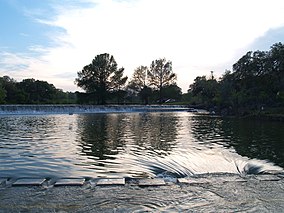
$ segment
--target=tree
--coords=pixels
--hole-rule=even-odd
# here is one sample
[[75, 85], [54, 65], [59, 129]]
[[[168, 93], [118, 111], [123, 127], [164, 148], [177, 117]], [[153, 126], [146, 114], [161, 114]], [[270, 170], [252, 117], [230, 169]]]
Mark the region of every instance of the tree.
[[191, 93], [194, 98], [195, 98], [195, 103], [204, 105], [209, 108], [213, 107], [216, 103], [216, 98], [215, 100], [218, 90], [218, 83], [215, 78], [206, 79], [206, 76], [199, 76], [195, 78], [194, 83], [190, 85], [188, 92]]
[[0, 81], [0, 104], [1, 104], [5, 103], [6, 91], [2, 85], [1, 78]]
[[16, 80], [13, 79], [8, 76], [4, 76], [0, 79], [1, 81], [2, 87], [6, 92], [5, 102], [11, 104], [13, 104], [22, 103], [24, 98], [22, 91], [20, 91], [17, 85], [17, 84]]
[[128, 87], [132, 89], [138, 93], [139, 92], [146, 86], [146, 82], [147, 78], [148, 67], [146, 66], [138, 66], [134, 71], [132, 78], [128, 84]]
[[21, 82], [17, 84], [19, 89], [21, 90], [24, 95], [25, 98], [24, 103], [31, 104], [37, 104], [42, 103], [44, 104], [49, 103], [53, 103], [55, 100], [57, 91], [54, 85], [49, 83], [45, 81], [36, 80], [32, 78], [30, 79], [25, 79]]
[[149, 98], [152, 92], [151, 88], [147, 86], [147, 79], [148, 67], [146, 66], [140, 66], [135, 69], [131, 80], [128, 84], [128, 89], [132, 90], [133, 91], [141, 98], [145, 105], [149, 103]]
[[113, 56], [108, 54], [109, 53], [105, 53], [96, 56], [93, 60], [91, 64], [85, 66], [82, 70], [78, 72], [78, 78], [74, 79], [76, 84], [87, 92], [95, 95], [98, 104], [105, 104], [114, 83], [116, 77], [113, 77], [117, 71], [117, 64]]
[[159, 93], [159, 102], [162, 103], [163, 99], [162, 95], [162, 91], [165, 86], [168, 86], [175, 83], [176, 79], [176, 75], [177, 74], [173, 73], [172, 66], [172, 62], [170, 61], [166, 61], [166, 59], [164, 58], [162, 59], [157, 59], [159, 60], [152, 61], [149, 72], [148, 73], [148, 78], [151, 86], [152, 86], [157, 89], [158, 89]]
[[179, 87], [175, 84], [170, 84], [172, 85], [165, 86], [163, 90], [163, 97], [168, 98], [166, 99], [171, 99], [176, 101], [181, 100], [182, 96], [182, 92], [180, 87]]
[[128, 78], [127, 76], [123, 77], [124, 68], [121, 68], [115, 71], [113, 76], [111, 76], [111, 83], [112, 89], [111, 89], [113, 94], [116, 98], [118, 103], [119, 104], [122, 98], [125, 96], [126, 92], [123, 90], [125, 85]]
[[284, 45], [281, 43], [275, 43], [269, 51], [257, 51], [253, 52], [251, 51], [247, 53], [233, 65], [233, 71], [232, 75], [234, 79], [235, 86], [238, 104], [244, 108], [245, 105], [248, 110], [254, 110], [259, 108], [264, 105], [278, 105], [279, 94], [281, 94], [284, 90]]
[[269, 53], [270, 62], [272, 69], [272, 74], [270, 75], [273, 80], [274, 93], [275, 91], [277, 95], [277, 99], [281, 98], [280, 99], [282, 103], [283, 106], [284, 104], [284, 44], [280, 43], [275, 43], [277, 44], [272, 45], [271, 49]]

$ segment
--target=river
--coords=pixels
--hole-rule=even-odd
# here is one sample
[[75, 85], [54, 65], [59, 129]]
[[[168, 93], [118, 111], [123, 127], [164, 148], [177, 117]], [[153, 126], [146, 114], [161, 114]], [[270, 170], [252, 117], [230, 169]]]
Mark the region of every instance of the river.
[[281, 171], [284, 166], [284, 122], [242, 120], [238, 119], [227, 119], [205, 115], [194, 114], [190, 112], [180, 111], [178, 112], [142, 112], [69, 114], [4, 115], [0, 115], [0, 177], [11, 177], [15, 178], [26, 177], [126, 177], [134, 178], [147, 177], [184, 177], [212, 173], [255, 174], [272, 171]]

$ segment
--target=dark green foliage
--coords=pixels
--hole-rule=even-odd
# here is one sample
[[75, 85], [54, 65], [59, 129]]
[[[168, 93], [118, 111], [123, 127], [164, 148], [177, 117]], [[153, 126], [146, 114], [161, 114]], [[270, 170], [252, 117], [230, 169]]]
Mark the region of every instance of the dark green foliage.
[[114, 98], [116, 99], [117, 103], [117, 104], [121, 104], [123, 100], [127, 93], [124, 89], [124, 87], [128, 78], [127, 76], [123, 77], [124, 68], [121, 68], [115, 71], [113, 76], [111, 76], [111, 92]]
[[189, 92], [192, 96], [191, 103], [202, 104], [208, 108], [215, 106], [221, 111], [225, 111], [234, 114], [243, 114], [258, 110], [259, 111], [267, 107], [284, 107], [284, 46], [281, 42], [273, 45], [269, 51], [262, 51], [248, 52], [233, 65], [233, 72], [227, 71], [225, 73], [218, 83], [215, 79], [207, 79], [204, 77], [197, 77], [194, 82], [190, 87]]
[[204, 105], [208, 107], [213, 107], [216, 103], [217, 94], [218, 90], [218, 84], [217, 80], [211, 77], [210, 79], [206, 79], [205, 75], [201, 77], [199, 77], [195, 78], [194, 83], [190, 85], [189, 92], [190, 93], [192, 93], [192, 95], [194, 98], [194, 103], [200, 105]]
[[53, 84], [49, 84], [49, 83], [45, 81], [41, 81], [33, 79], [25, 79], [20, 82], [18, 82], [8, 76], [3, 76], [5, 77], [0, 77], [0, 104], [54, 104], [58, 103], [62, 104], [69, 103], [76, 103], [76, 97], [75, 93], [67, 92], [66, 93], [59, 89], [56, 89]]
[[147, 86], [146, 82], [147, 80], [147, 74], [148, 70], [147, 66], [139, 66], [139, 67], [135, 69], [133, 74], [132, 78], [128, 84], [128, 88], [129, 88], [137, 92], [137, 93], [141, 91], [145, 86]]
[[130, 92], [132, 96], [136, 96], [138, 95], [144, 104], [149, 104], [149, 97], [150, 97], [152, 93], [152, 89], [151, 88], [147, 86], [146, 81], [147, 83], [147, 79], [148, 67], [146, 66], [139, 66], [139, 67], [135, 69], [131, 80], [128, 84], [128, 88], [129, 94]]
[[6, 96], [4, 100], [4, 104], [5, 103], [15, 104], [23, 102], [25, 97], [24, 98], [24, 94], [17, 86], [17, 82], [13, 79], [8, 76], [4, 76], [0, 78], [1, 84], [2, 82], [2, 87], [5, 91]]
[[175, 84], [176, 78], [176, 74], [172, 70], [172, 62], [164, 59], [153, 60], [150, 66], [149, 70], [147, 66], [141, 66], [135, 69], [131, 80], [128, 85], [128, 90], [134, 95], [139, 96], [144, 104], [155, 103], [163, 103], [167, 100], [171, 99], [172, 100], [176, 100], [181, 98], [181, 89]]
[[144, 86], [139, 92], [138, 94], [139, 96], [142, 100], [145, 105], [149, 104], [149, 100], [152, 94], [152, 89], [150, 87], [146, 86]]
[[49, 83], [45, 81], [41, 81], [33, 79], [24, 79], [22, 82], [18, 83], [18, 87], [22, 92], [22, 93], [25, 97], [24, 96], [25, 103], [39, 104], [40, 103], [49, 103], [50, 101], [55, 99], [55, 96], [57, 91], [53, 84], [49, 84]]
[[123, 77], [123, 73], [124, 69], [122, 68], [118, 69], [117, 64], [113, 56], [106, 53], [97, 55], [93, 60], [91, 64], [85, 66], [82, 70], [78, 72], [78, 78], [76, 78], [75, 83], [80, 87], [86, 91], [87, 93], [92, 94], [95, 99], [97, 104], [105, 104], [110, 97], [111, 92], [116, 93], [117, 91], [121, 99], [123, 95], [121, 91], [127, 80], [127, 77]]
[[2, 84], [3, 84], [0, 80], [0, 104], [6, 103], [5, 102], [6, 94], [6, 90], [4, 89]]
[[181, 88], [179, 88], [176, 84], [172, 84], [164, 87], [162, 92], [162, 96], [166, 98], [163, 99], [166, 101], [174, 102], [172, 101], [180, 101], [182, 97], [182, 93]]
[[170, 61], [166, 61], [165, 57], [164, 59], [160, 59], [152, 61], [150, 68], [148, 72], [148, 78], [150, 86], [152, 86], [159, 91], [159, 102], [162, 103], [164, 98], [163, 95], [163, 91], [164, 87], [168, 86], [175, 83], [176, 79], [176, 75], [177, 74], [173, 73], [172, 66], [172, 62]]

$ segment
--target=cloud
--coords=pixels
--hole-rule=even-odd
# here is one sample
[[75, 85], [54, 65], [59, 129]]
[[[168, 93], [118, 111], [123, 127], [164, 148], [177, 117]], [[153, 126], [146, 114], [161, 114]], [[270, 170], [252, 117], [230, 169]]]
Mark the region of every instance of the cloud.
[[[27, 57], [22, 55], [18, 55], [7, 52], [3, 52], [1, 53], [0, 54], [0, 71], [4, 72], [3, 73], [8, 70], [10, 71], [8, 72], [19, 72], [23, 71], [29, 67], [29, 64], [30, 58]], [[7, 74], [8, 76], [8, 73]]]
[[141, 65], [150, 65], [151, 61], [163, 57], [173, 62], [173, 68], [178, 76], [178, 84], [185, 92], [196, 76], [201, 75], [209, 75], [212, 69], [218, 76], [226, 69], [230, 69], [232, 64], [247, 51], [250, 44], [270, 30], [283, 26], [284, 20], [282, 16], [284, 9], [284, 2], [276, 0], [269, 1], [243, 0], [234, 1], [220, 0], [213, 1], [209, 0], [194, 1], [188, 0], [136, 0], [132, 1], [90, 0], [85, 2], [89, 7], [83, 7], [76, 5], [69, 7], [56, 6], [56, 16], [52, 17], [47, 20], [39, 20], [44, 24], [56, 27], [60, 32], [49, 35], [55, 46], [49, 47], [40, 47], [35, 51], [41, 51], [40, 57], [30, 58], [22, 58], [27, 65], [29, 72], [39, 77], [49, 78], [58, 87], [69, 90], [77, 89], [73, 84], [77, 71], [81, 70], [84, 65], [89, 64], [96, 55], [107, 52], [114, 56], [119, 66], [123, 66], [127, 75], [131, 77], [134, 69]]
[[284, 27], [278, 27], [280, 28], [271, 29], [267, 31], [264, 35], [254, 40], [254, 42], [250, 44], [250, 45], [249, 49], [254, 50], [264, 50], [268, 48], [266, 47], [270, 47], [273, 44], [277, 43], [283, 40], [284, 36]]

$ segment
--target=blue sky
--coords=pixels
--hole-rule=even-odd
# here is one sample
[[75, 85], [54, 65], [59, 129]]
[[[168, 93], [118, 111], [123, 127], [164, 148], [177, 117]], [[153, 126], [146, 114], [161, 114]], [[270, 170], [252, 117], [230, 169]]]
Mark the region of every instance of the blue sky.
[[273, 43], [284, 42], [284, 2], [280, 0], [213, 0], [203, 0], [199, 1], [191, 0], [76, 0], [0, 0], [0, 76], [7, 75], [19, 81], [26, 78], [45, 80], [66, 91], [73, 91], [80, 90], [74, 84], [77, 73], [97, 55], [106, 52], [114, 55], [118, 65], [125, 68], [125, 73], [131, 78], [134, 69], [141, 65], [149, 66], [152, 60], [164, 57], [173, 62], [173, 68], [178, 77], [178, 84], [185, 92], [196, 76], [209, 75], [212, 69], [218, 78], [249, 50], [267, 50]]
[[49, 1], [37, 1], [25, 0], [21, 1], [11, 0], [0, 0], [0, 20], [1, 18], [0, 26], [1, 32], [0, 36], [0, 40], [1, 50], [5, 50], [13, 52], [29, 52], [29, 47], [37, 45], [50, 45], [50, 42], [45, 34], [57, 30], [52, 27], [39, 23], [35, 18], [43, 18], [43, 14], [45, 14], [49, 11], [53, 10], [47, 2]]

